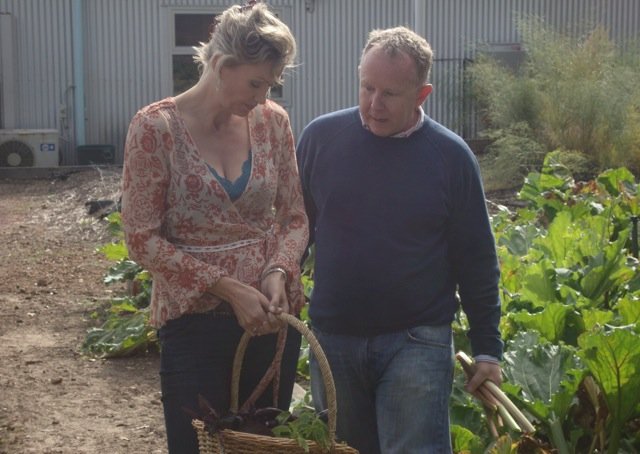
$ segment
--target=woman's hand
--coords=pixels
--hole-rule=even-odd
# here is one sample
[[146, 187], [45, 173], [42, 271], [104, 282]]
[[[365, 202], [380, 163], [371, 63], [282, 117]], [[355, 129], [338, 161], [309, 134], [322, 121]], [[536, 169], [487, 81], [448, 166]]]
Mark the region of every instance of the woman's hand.
[[280, 328], [280, 323], [270, 311], [270, 302], [265, 295], [256, 289], [232, 278], [225, 276], [218, 280], [215, 286], [211, 288], [211, 292], [229, 303], [241, 327], [253, 335], [262, 335], [278, 331]]
[[262, 292], [269, 300], [269, 310], [271, 313], [278, 314], [282, 312], [290, 313], [289, 303], [286, 294], [286, 276], [281, 272], [277, 271], [275, 272], [271, 272], [265, 275], [262, 280], [261, 287]]

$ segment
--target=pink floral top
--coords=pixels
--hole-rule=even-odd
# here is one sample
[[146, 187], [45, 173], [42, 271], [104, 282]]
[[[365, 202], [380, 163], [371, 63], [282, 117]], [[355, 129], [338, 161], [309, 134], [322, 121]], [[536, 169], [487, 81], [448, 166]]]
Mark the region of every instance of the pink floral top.
[[228, 276], [259, 289], [262, 271], [275, 266], [285, 268], [287, 275], [289, 305], [301, 307], [303, 300], [299, 263], [308, 239], [308, 229], [295, 157], [293, 137], [287, 113], [282, 107], [270, 101], [253, 109], [248, 116], [252, 156], [251, 174], [244, 193], [233, 203], [202, 159], [184, 124], [173, 98], [167, 98], [143, 108], [132, 119], [126, 140], [123, 175], [122, 217], [126, 242], [131, 258], [153, 275], [150, 324], [157, 327], [186, 313], [204, 312], [215, 307], [221, 300], [206, 291], [223, 276]]

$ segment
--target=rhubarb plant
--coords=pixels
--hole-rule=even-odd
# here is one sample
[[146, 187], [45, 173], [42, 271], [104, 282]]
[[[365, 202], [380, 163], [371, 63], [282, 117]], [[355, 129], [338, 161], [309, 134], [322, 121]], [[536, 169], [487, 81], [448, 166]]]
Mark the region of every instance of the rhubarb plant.
[[501, 266], [501, 288], [503, 304], [502, 332], [507, 341], [504, 365], [506, 381], [502, 388], [535, 419], [542, 439], [547, 438], [558, 452], [637, 452], [640, 446], [637, 426], [640, 419], [640, 326], [640, 281], [637, 259], [629, 253], [633, 249], [632, 218], [638, 215], [638, 187], [632, 174], [625, 169], [608, 170], [591, 182], [575, 183], [567, 169], [558, 164], [550, 153], [541, 172], [529, 175], [519, 195], [528, 205], [515, 213], [503, 208], [492, 218]]

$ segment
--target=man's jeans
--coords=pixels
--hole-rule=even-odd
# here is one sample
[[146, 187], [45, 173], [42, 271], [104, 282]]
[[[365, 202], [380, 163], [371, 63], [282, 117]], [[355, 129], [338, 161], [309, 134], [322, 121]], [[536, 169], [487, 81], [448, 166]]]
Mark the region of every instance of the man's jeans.
[[[336, 387], [337, 413], [337, 437], [364, 454], [451, 453], [448, 405], [452, 387], [454, 358], [451, 326], [421, 326], [397, 332], [369, 337], [360, 337], [331, 334], [314, 329], [314, 333], [318, 339], [328, 359]], [[312, 394], [317, 411], [326, 409], [324, 387], [317, 361], [312, 356], [310, 365]]]
[[[196, 434], [191, 424], [192, 417], [185, 409], [198, 412], [198, 394], [202, 395], [221, 416], [229, 411], [230, 403], [230, 387], [233, 357], [243, 331], [233, 315], [221, 315], [214, 312], [184, 315], [178, 319], [170, 321], [159, 330], [161, 346], [161, 385], [169, 454], [199, 453]], [[251, 338], [244, 358], [240, 383], [240, 406], [247, 399], [274, 358], [276, 334]], [[295, 329], [289, 328], [282, 363], [278, 403], [280, 408], [288, 410], [294, 382], [300, 346], [300, 335]], [[269, 386], [257, 403], [257, 408], [273, 405], [272, 394], [273, 387]]]

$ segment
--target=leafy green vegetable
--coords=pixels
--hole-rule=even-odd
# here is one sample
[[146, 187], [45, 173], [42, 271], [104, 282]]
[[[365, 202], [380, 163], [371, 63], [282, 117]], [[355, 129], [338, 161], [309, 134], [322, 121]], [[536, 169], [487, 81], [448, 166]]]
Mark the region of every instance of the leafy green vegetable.
[[562, 428], [571, 407], [583, 373], [581, 364], [574, 348], [564, 345], [541, 341], [534, 331], [519, 333], [509, 344], [509, 350], [505, 353], [503, 371], [510, 385], [504, 385], [505, 391], [523, 404], [526, 411], [530, 412], [547, 430], [555, 445], [562, 452], [570, 452]]
[[567, 320], [570, 314], [574, 311], [573, 307], [559, 303], [549, 303], [541, 312], [531, 313], [524, 311], [508, 314], [509, 317], [525, 329], [532, 329], [537, 331], [548, 341], [556, 343], [562, 340], [566, 330]]
[[130, 356], [145, 350], [156, 344], [156, 331], [148, 323], [148, 310], [139, 310], [133, 305], [120, 305], [115, 307], [129, 313], [125, 316], [121, 313], [112, 314], [100, 328], [93, 328], [89, 330], [82, 347], [84, 352], [94, 355], [107, 358]]
[[619, 452], [620, 439], [625, 424], [631, 417], [637, 417], [637, 407], [640, 403], [640, 336], [634, 330], [635, 326], [613, 328], [602, 328], [580, 335], [579, 344], [582, 350], [578, 353], [604, 392], [610, 414], [610, 422], [611, 432], [608, 452], [613, 453]]
[[329, 436], [328, 426], [314, 410], [309, 406], [301, 403], [290, 412], [284, 412], [277, 417], [278, 425], [272, 429], [274, 436], [294, 439], [303, 448], [305, 452], [309, 452], [309, 441], [314, 441], [322, 450], [328, 450], [331, 445], [331, 440]]

